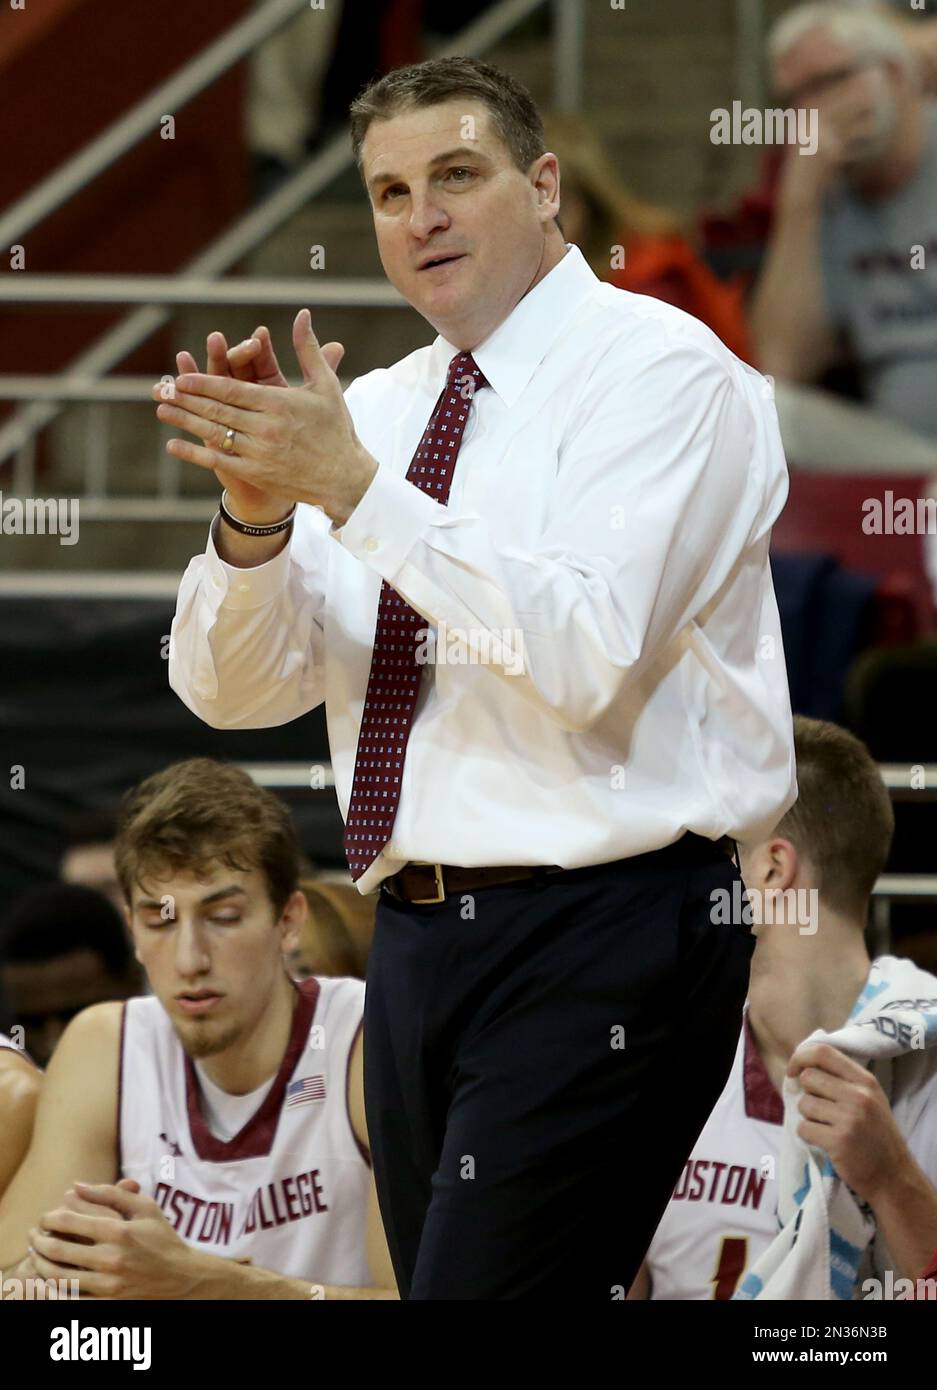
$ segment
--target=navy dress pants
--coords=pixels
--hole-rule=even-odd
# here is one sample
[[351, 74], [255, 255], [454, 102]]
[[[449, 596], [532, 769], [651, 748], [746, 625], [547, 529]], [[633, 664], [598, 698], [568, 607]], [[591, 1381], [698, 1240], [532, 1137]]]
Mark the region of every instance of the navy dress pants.
[[689, 1153], [726, 1082], [736, 1050], [755, 937], [729, 908], [738, 868], [715, 843], [689, 833], [672, 846], [616, 862], [449, 896], [441, 904], [407, 905], [382, 889], [368, 967], [365, 1009], [365, 1095], [370, 1144], [381, 1211], [401, 1299], [561, 1299], [608, 1301], [627, 1293]]

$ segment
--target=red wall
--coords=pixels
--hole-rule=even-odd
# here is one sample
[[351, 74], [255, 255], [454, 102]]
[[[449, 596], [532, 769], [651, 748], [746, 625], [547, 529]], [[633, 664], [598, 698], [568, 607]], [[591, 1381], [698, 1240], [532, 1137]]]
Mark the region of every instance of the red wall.
[[[198, 4], [166, 6], [165, 0], [27, 0], [24, 10], [13, 10], [0, 4], [0, 202], [7, 208], [251, 9], [248, 0], [199, 0]], [[23, 237], [27, 272], [160, 273], [174, 271], [207, 244], [248, 204], [249, 159], [243, 131], [245, 68], [243, 61], [196, 99], [174, 113], [175, 140], [161, 140], [158, 126], [111, 168]], [[0, 372], [49, 373], [60, 369], [127, 312], [124, 308], [96, 313], [58, 308], [5, 310], [0, 318]], [[163, 371], [169, 337], [157, 333], [117, 370], [138, 372]], [[0, 272], [11, 273], [9, 247], [0, 248]]]

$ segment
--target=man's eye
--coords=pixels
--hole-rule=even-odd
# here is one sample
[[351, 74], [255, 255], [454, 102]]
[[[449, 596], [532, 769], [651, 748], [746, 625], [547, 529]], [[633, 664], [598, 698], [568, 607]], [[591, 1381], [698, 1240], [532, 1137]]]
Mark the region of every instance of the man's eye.
[[226, 924], [235, 923], [241, 921], [241, 913], [220, 913], [211, 915], [210, 920], [219, 923]]
[[[458, 182], [463, 183], [469, 178], [473, 176], [473, 171], [465, 166], [454, 166], [447, 171], [446, 178], [456, 174], [460, 174], [466, 176], [457, 180]], [[382, 193], [382, 201], [386, 199], [400, 191], [400, 185], [392, 185]]]

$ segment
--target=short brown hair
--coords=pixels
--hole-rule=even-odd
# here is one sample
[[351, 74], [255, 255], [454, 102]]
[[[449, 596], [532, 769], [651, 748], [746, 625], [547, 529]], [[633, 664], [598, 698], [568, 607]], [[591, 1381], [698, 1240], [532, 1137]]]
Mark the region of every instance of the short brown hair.
[[790, 840], [816, 866], [820, 896], [831, 909], [865, 921], [872, 890], [888, 859], [894, 830], [894, 815], [890, 798], [878, 767], [864, 743], [847, 730], [830, 722], [799, 716], [793, 719], [798, 790], [798, 798], [776, 827], [775, 834]]
[[362, 153], [363, 140], [372, 121], [390, 118], [405, 110], [432, 106], [460, 97], [479, 100], [487, 107], [496, 130], [517, 168], [524, 174], [546, 148], [542, 119], [527, 89], [505, 72], [474, 58], [461, 56], [435, 58], [396, 69], [366, 86], [353, 101], [349, 109], [352, 143], [355, 161], [363, 180]]
[[183, 870], [206, 877], [212, 863], [220, 861], [239, 871], [262, 870], [277, 919], [299, 883], [300, 849], [287, 805], [272, 793], [256, 784], [248, 773], [234, 765], [207, 758], [195, 758], [172, 765], [152, 775], [126, 794], [121, 805], [115, 847], [115, 869], [126, 900], [130, 906], [133, 886], [151, 875]]

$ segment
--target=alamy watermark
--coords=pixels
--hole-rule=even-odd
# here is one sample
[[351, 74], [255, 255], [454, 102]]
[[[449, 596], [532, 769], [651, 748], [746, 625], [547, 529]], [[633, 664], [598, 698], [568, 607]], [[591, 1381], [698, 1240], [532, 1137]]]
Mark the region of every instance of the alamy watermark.
[[499, 629], [450, 627], [442, 620], [436, 628], [420, 628], [416, 634], [418, 641], [415, 655], [418, 665], [487, 665], [502, 666], [508, 675], [521, 675], [524, 669], [523, 633], [521, 629]]
[[82, 1326], [77, 1319], [72, 1319], [68, 1327], [60, 1326], [51, 1329], [49, 1356], [52, 1361], [132, 1361], [134, 1370], [148, 1370], [151, 1366], [152, 1329], [148, 1327], [124, 1326]]
[[817, 889], [755, 890], [745, 888], [737, 878], [732, 885], [732, 890], [714, 889], [710, 895], [711, 906], [710, 918], [714, 925], [756, 925], [775, 924], [797, 926], [800, 935], [812, 935], [817, 932], [819, 920], [819, 894]]
[[893, 491], [889, 489], [884, 492], [884, 498], [867, 498], [862, 501], [863, 519], [861, 525], [863, 533], [869, 535], [932, 535], [937, 533], [937, 497], [896, 498]]
[[721, 108], [712, 109], [710, 139], [713, 144], [752, 145], [798, 145], [800, 155], [811, 155], [817, 152], [819, 140], [819, 112], [817, 108], [770, 108], [765, 110], [743, 107], [741, 101], [735, 100], [731, 109]]
[[864, 1300], [899, 1300], [912, 1298], [922, 1300], [937, 1300], [937, 1280], [930, 1278], [919, 1278], [915, 1280], [905, 1277], [895, 1277], [894, 1271], [887, 1269], [884, 1274], [884, 1281], [874, 1278], [865, 1279], [861, 1285], [861, 1295]]
[[0, 534], [5, 535], [58, 535], [60, 545], [75, 545], [79, 538], [79, 498], [36, 498], [4, 497], [0, 491]]
[[0, 1279], [0, 1299], [7, 1301], [77, 1300], [80, 1295], [79, 1282], [78, 1278], [48, 1279], [37, 1277], [20, 1278], [12, 1276]]

